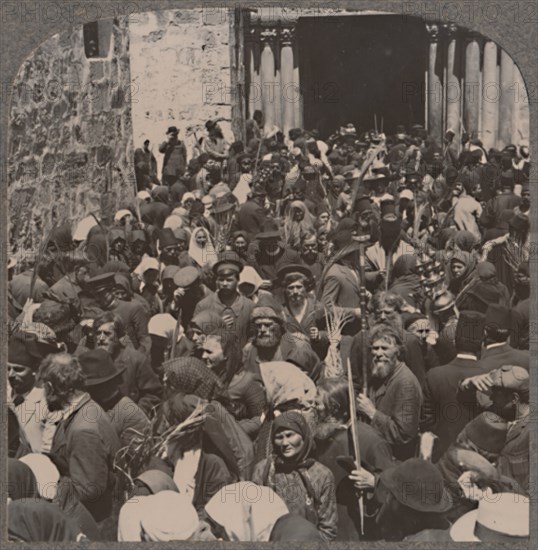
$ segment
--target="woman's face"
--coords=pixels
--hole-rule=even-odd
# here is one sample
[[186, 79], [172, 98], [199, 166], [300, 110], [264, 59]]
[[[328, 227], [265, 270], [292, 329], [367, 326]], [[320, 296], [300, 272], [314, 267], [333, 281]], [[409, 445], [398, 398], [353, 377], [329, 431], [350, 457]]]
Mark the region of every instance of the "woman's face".
[[329, 219], [330, 217], [328, 212], [322, 212], [318, 217], [319, 221], [323, 224], [327, 224], [329, 221]]
[[237, 252], [242, 252], [246, 250], [247, 244], [245, 238], [241, 236], [239, 236], [235, 239], [234, 243], [234, 247]]
[[302, 450], [305, 444], [302, 436], [293, 430], [284, 429], [277, 432], [274, 437], [274, 445], [278, 454], [284, 458], [290, 459], [298, 455]]
[[293, 213], [293, 219], [294, 221], [299, 222], [303, 220], [304, 218], [304, 212], [299, 208], [294, 208]]
[[465, 264], [462, 262], [458, 260], [453, 260], [451, 263], [451, 269], [452, 275], [456, 278], [460, 277], [463, 273], [465, 269]]
[[207, 241], [207, 237], [204, 231], [200, 230], [199, 229], [196, 233], [195, 238], [197, 245], [203, 248], [206, 245]]

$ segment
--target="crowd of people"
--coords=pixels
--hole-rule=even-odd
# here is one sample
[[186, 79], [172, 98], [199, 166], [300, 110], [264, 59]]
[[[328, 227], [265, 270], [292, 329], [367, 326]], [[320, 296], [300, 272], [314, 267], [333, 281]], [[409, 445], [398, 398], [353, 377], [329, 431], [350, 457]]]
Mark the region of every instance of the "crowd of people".
[[148, 140], [133, 154], [137, 196], [119, 207], [111, 221], [94, 215], [54, 225], [35, 254], [13, 256], [8, 263], [9, 346], [8, 351], [9, 398], [8, 533], [12, 541], [170, 541], [174, 540], [313, 541], [322, 546], [331, 541], [520, 541], [529, 537], [529, 226], [530, 204], [528, 147], [512, 145], [487, 151], [479, 139], [449, 131], [440, 145], [419, 125], [397, 127], [393, 136], [344, 125], [323, 141], [316, 130], [265, 128], [258, 110], [246, 124], [246, 140], [228, 144], [217, 121], [208, 121], [194, 148], [181, 140], [177, 127], [167, 128], [159, 171]]

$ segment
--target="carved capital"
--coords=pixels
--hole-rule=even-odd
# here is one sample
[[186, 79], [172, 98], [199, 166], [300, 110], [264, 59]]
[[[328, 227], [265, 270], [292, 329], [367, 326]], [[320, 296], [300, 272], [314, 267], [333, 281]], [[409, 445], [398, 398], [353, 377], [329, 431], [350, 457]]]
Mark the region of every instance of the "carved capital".
[[438, 25], [432, 24], [426, 24], [426, 28], [429, 35], [430, 42], [438, 42], [439, 38], [439, 29]]
[[277, 37], [277, 29], [274, 27], [266, 27], [261, 30], [260, 34], [260, 38], [263, 43], [271, 43], [275, 41]]
[[280, 32], [280, 36], [281, 42], [283, 46], [290, 46], [293, 44], [295, 36], [295, 29], [292, 27], [283, 27]]

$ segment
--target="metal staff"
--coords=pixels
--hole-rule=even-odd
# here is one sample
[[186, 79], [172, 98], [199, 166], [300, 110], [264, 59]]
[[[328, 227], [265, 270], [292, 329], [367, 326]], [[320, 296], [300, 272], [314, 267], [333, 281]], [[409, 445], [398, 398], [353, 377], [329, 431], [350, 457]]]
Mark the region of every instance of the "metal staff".
[[[350, 425], [353, 444], [353, 449], [355, 460], [355, 465], [358, 470], [361, 470], [360, 450], [358, 428], [357, 421], [356, 402], [350, 361], [348, 357], [347, 362], [347, 367], [348, 389], [350, 412]], [[361, 529], [361, 534], [364, 534], [364, 515], [363, 500], [362, 495], [358, 497], [359, 503], [359, 509]]]

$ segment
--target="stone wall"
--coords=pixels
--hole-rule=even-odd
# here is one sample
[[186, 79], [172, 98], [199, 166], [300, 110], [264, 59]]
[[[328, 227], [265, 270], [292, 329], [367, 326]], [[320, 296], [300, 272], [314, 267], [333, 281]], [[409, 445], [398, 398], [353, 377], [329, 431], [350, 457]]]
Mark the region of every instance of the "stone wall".
[[55, 221], [69, 221], [74, 225], [76, 221], [92, 212], [106, 216], [114, 209], [133, 197], [134, 190], [122, 181], [115, 167], [120, 166], [132, 158], [131, 89], [129, 63], [129, 36], [126, 22], [109, 21], [106, 25], [111, 33], [110, 46], [107, 57], [87, 59], [84, 50], [82, 25], [52, 37], [40, 45], [20, 68], [13, 90], [8, 141], [8, 181], [11, 248], [33, 250]]
[[192, 143], [193, 137], [186, 139], [186, 129], [190, 126], [199, 126], [196, 132], [198, 138], [204, 135], [204, 124], [209, 119], [221, 117], [227, 120], [220, 123], [226, 138], [234, 141], [231, 125], [230, 65], [229, 42], [229, 22], [219, 9], [212, 15], [211, 10], [195, 9], [183, 9], [148, 12], [136, 14], [129, 27], [130, 41], [131, 77], [133, 86], [132, 107], [134, 147], [141, 147], [145, 138], [150, 139], [160, 175], [163, 155], [158, 152], [158, 146], [164, 140], [167, 127], [174, 125], [180, 130], [179, 139]]

